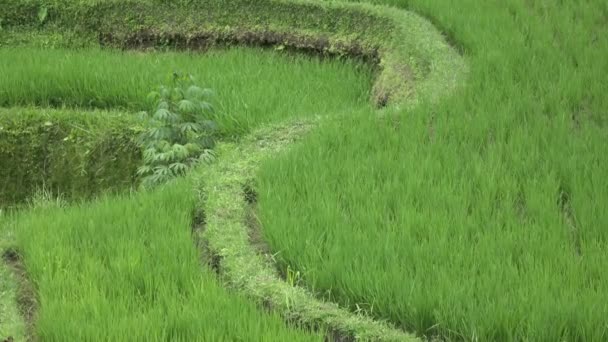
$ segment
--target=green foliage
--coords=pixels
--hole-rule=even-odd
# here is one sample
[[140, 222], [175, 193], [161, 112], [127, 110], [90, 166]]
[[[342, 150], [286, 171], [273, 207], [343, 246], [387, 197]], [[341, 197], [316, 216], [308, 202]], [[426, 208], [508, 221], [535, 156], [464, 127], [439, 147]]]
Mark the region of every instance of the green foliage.
[[155, 105], [152, 113], [141, 112], [141, 117], [149, 122], [150, 129], [141, 135], [144, 165], [138, 168], [138, 175], [143, 176], [142, 183], [143, 187], [149, 187], [163, 183], [175, 177], [183, 175], [192, 167], [201, 162], [209, 162], [213, 160], [213, 154], [212, 150], [218, 130], [215, 122], [208, 118], [213, 111], [213, 107], [207, 100], [212, 94], [210, 89], [198, 87], [192, 75], [181, 75], [174, 73], [172, 87], [163, 85], [156, 91], [151, 92], [147, 99]]

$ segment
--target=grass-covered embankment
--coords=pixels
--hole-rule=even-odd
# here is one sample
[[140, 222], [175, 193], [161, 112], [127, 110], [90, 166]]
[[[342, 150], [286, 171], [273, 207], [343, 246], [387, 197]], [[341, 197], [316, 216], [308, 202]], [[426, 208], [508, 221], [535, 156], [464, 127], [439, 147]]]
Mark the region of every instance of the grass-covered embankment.
[[145, 128], [145, 123], [128, 114], [108, 111], [87, 111], [21, 108], [16, 107], [8, 109], [0, 109], [0, 159], [2, 163], [0, 170], [0, 208], [22, 205], [29, 198], [37, 192], [42, 191], [58, 195], [66, 200], [88, 198], [100, 193], [122, 191], [136, 186], [138, 181], [136, 171], [142, 160], [140, 148], [136, 142], [136, 138]]
[[365, 116], [323, 127], [288, 155], [267, 162], [262, 169], [259, 186], [259, 211], [265, 237], [283, 264], [301, 272], [306, 283], [319, 292], [331, 291], [331, 298], [426, 335], [436, 335], [451, 340], [603, 341], [608, 333], [605, 317], [608, 313], [606, 267], [608, 263], [608, 181], [605, 175], [608, 168], [606, 112], [608, 105], [605, 77], [608, 49], [605, 2], [593, 1], [563, 4], [546, 1], [516, 1], [489, 3], [472, 0], [449, 4], [444, 1], [374, 1], [399, 6], [427, 15], [453, 38], [470, 60], [471, 70], [466, 87], [436, 106], [422, 106], [390, 120], [381, 121]]

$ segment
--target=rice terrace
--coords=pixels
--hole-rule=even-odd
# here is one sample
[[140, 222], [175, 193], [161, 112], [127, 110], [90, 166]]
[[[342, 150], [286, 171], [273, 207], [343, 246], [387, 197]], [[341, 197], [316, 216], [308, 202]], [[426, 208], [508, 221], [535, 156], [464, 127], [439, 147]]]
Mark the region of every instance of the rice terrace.
[[608, 2], [601, 0], [569, 1], [531, 0], [0, 0], [0, 341], [608, 341]]

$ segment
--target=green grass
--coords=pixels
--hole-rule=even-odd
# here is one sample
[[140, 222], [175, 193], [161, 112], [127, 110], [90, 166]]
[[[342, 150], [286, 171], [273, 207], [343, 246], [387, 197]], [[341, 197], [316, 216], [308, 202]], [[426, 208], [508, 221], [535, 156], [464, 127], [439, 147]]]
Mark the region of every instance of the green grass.
[[608, 137], [605, 71], [608, 67], [607, 8], [603, 0], [563, 4], [547, 1], [513, 1], [490, 3], [469, 0], [451, 4], [441, 1], [394, 1], [375, 1], [413, 9], [432, 18], [460, 46], [470, 60], [471, 70], [466, 87], [436, 107], [423, 106], [383, 121], [360, 115], [346, 122], [328, 124], [287, 155], [265, 163], [260, 174], [260, 214], [264, 234], [283, 266], [288, 265], [302, 273], [308, 286], [356, 309], [356, 304], [377, 317], [386, 318], [421, 335], [437, 335], [452, 340], [510, 341], [515, 340], [552, 341], [602, 341], [608, 338], [608, 297], [608, 256], [608, 191], [606, 142]]
[[37, 338], [42, 341], [124, 340], [127, 336], [134, 341], [221, 341], [254, 340], [265, 341], [288, 340], [306, 341], [321, 340], [321, 336], [287, 328], [281, 318], [274, 314], [264, 314], [252, 303], [223, 289], [211, 271], [203, 269], [191, 235], [192, 211], [196, 200], [190, 182], [180, 181], [153, 192], [102, 198], [96, 201], [66, 207], [46, 206], [12, 216], [1, 223], [2, 230], [12, 232], [19, 247], [31, 281], [36, 286], [40, 309], [35, 326]]
[[354, 106], [369, 106], [368, 99], [371, 83], [371, 69], [358, 62], [331, 60], [327, 61], [303, 56], [293, 56], [257, 49], [234, 48], [205, 54], [168, 52], [164, 53], [119, 52], [110, 50], [90, 49], [69, 50], [20, 47], [7, 47], [0, 50], [0, 106], [63, 106], [83, 108], [109, 108], [132, 111], [147, 110], [145, 100], [148, 93], [162, 84], [167, 84], [173, 71], [191, 73], [203, 86], [214, 89], [217, 119], [227, 134], [241, 134], [256, 126], [288, 117], [303, 117], [344, 111]]

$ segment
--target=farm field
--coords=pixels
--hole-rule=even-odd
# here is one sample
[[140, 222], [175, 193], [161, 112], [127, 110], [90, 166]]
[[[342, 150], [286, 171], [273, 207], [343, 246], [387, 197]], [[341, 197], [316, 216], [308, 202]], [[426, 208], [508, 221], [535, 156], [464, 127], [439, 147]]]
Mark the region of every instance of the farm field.
[[[259, 0], [132, 1], [0, 0], [0, 251], [0, 339], [55, 341], [77, 340], [276, 341], [294, 340], [513, 341], [603, 341], [608, 339], [608, 143], [608, 83], [604, 80], [608, 61], [608, 5], [598, 0], [565, 3], [517, 0], [503, 2], [390, 0], [344, 1]], [[199, 111], [219, 129], [207, 151], [213, 158], [188, 166], [179, 153], [191, 153], [192, 137], [207, 129], [181, 125], [181, 142], [141, 146], [142, 131], [157, 140], [190, 113], [206, 91], [198, 88], [159, 90], [155, 99], [149, 92], [181, 79], [177, 75], [193, 74], [198, 85], [214, 91]], [[142, 165], [155, 172], [179, 172], [179, 177], [148, 190], [140, 187]], [[142, 121], [140, 111], [150, 112], [157, 121]], [[184, 46], [205, 49], [185, 52]], [[150, 155], [150, 147], [165, 149]]]

